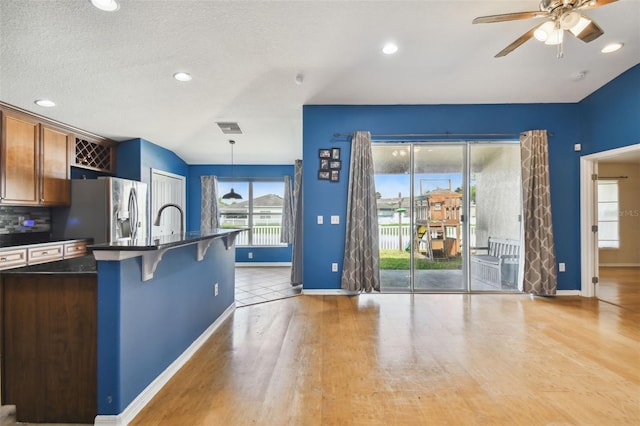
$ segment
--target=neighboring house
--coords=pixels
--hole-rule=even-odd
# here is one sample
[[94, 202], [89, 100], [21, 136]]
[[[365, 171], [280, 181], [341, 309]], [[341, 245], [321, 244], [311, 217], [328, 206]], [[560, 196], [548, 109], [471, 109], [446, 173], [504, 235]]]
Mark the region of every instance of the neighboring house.
[[[258, 197], [253, 200], [253, 226], [259, 226], [280, 225], [282, 216], [283, 206], [283, 198], [274, 194], [269, 194]], [[224, 223], [227, 224], [245, 227], [249, 225], [248, 217], [249, 207], [249, 200], [228, 204], [223, 200], [219, 200], [221, 207], [221, 213], [224, 218]]]

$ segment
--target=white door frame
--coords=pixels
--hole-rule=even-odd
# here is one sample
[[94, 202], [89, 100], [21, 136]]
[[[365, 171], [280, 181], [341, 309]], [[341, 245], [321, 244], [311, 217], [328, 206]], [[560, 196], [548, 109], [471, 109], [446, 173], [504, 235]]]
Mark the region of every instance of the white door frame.
[[583, 156], [580, 159], [580, 225], [581, 232], [580, 236], [581, 246], [581, 296], [586, 297], [596, 297], [595, 285], [592, 281], [592, 277], [597, 276], [599, 264], [597, 245], [597, 234], [592, 231], [591, 227], [596, 224], [595, 193], [594, 187], [595, 183], [592, 179], [592, 175], [597, 173], [597, 164], [599, 160], [603, 160], [623, 154], [635, 151], [640, 151], [640, 144], [636, 144]]

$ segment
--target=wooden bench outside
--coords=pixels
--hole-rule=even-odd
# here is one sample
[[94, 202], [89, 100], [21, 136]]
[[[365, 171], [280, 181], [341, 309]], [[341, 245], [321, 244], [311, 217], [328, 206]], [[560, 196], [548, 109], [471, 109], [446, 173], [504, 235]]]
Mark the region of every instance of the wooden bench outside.
[[486, 254], [476, 254], [471, 256], [471, 274], [472, 280], [475, 279], [500, 289], [505, 288], [516, 288], [517, 284], [517, 277], [519, 260], [520, 242], [515, 240], [503, 239], [492, 237], [488, 237], [488, 247], [475, 247], [476, 250], [486, 251]]

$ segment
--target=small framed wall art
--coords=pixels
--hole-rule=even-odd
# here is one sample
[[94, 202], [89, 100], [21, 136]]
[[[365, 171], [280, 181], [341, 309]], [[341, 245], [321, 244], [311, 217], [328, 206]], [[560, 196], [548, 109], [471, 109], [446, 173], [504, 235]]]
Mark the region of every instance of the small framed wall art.
[[319, 150], [319, 161], [318, 180], [327, 180], [333, 182], [339, 182], [340, 175], [340, 171], [342, 167], [340, 148], [324, 148]]

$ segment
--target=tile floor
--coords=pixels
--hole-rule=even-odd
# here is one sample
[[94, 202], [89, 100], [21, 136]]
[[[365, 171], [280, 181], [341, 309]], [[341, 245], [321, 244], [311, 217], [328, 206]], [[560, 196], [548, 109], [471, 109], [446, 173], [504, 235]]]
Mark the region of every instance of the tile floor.
[[293, 287], [290, 282], [291, 267], [243, 267], [235, 268], [235, 294], [236, 308], [299, 295], [302, 289], [301, 285]]

